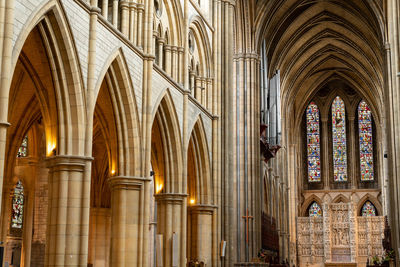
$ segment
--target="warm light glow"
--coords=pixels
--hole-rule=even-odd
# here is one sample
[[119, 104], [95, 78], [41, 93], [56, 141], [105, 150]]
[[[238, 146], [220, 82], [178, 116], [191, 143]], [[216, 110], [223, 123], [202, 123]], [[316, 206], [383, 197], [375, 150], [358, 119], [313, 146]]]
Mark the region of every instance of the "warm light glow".
[[114, 175], [116, 171], [113, 169], [112, 171], [111, 169], [111, 174]]
[[195, 204], [195, 199], [190, 199], [190, 204]]
[[156, 193], [162, 192], [161, 191], [163, 188], [163, 184], [158, 184], [156, 187]]
[[49, 156], [53, 155], [53, 150], [55, 150], [56, 146], [55, 142], [49, 142], [47, 146], [47, 155]]

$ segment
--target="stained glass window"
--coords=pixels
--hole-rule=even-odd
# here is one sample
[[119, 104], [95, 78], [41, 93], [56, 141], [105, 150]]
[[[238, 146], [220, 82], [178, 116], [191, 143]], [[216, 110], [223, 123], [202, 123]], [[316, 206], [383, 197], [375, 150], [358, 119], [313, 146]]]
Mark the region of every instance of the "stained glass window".
[[307, 108], [306, 113], [307, 135], [307, 151], [308, 173], [308, 182], [317, 182], [321, 181], [321, 176], [320, 153], [320, 135], [319, 114], [319, 110], [317, 105], [312, 101]]
[[361, 215], [364, 217], [376, 216], [376, 210], [373, 204], [369, 201], [367, 201], [363, 206], [362, 208]]
[[371, 111], [367, 103], [364, 100], [360, 102], [358, 109], [358, 115], [359, 137], [360, 155], [360, 159], [361, 181], [369, 181], [374, 180], [373, 155], [373, 150], [372, 127], [372, 118]]
[[28, 146], [28, 136], [25, 136], [20, 147], [19, 148], [17, 153], [17, 157], [27, 157], [28, 151], [27, 152]]
[[309, 217], [322, 217], [322, 211], [320, 207], [317, 202], [314, 201], [309, 207], [308, 211], [309, 215]]
[[347, 181], [347, 164], [346, 141], [346, 133], [345, 112], [345, 108], [343, 100], [338, 96], [334, 100], [332, 104], [332, 130], [333, 146], [334, 180], [335, 182]]
[[22, 184], [19, 180], [14, 189], [14, 192], [12, 202], [12, 210], [11, 227], [13, 228], [22, 229], [23, 219], [24, 197], [24, 189]]

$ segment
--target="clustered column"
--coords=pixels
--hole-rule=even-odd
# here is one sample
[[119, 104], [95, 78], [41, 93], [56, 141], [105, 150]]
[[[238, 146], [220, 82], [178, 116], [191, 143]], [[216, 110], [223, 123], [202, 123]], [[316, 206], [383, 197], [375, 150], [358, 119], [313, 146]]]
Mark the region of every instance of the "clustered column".
[[[157, 229], [157, 234], [163, 234], [163, 267], [182, 266], [179, 262], [180, 262], [180, 254], [183, 248], [180, 247], [181, 242], [180, 241], [181, 237], [185, 234], [182, 230], [181, 219], [183, 203], [187, 196], [186, 194], [172, 193], [163, 193], [155, 195], [157, 203], [157, 216], [158, 220]], [[173, 248], [173, 237], [174, 233], [177, 239], [175, 243], [178, 247]]]
[[190, 235], [191, 241], [191, 259], [199, 259], [197, 260], [202, 261], [207, 265], [211, 265], [212, 260], [211, 258], [212, 252], [212, 248], [211, 244], [213, 243], [211, 232], [212, 232], [212, 227], [213, 213], [216, 207], [211, 205], [194, 205], [189, 207], [190, 212], [191, 216], [191, 231]]
[[111, 189], [111, 208], [112, 212], [111, 217], [111, 262], [110, 266], [126, 267], [135, 266], [142, 266], [142, 256], [141, 249], [145, 247], [143, 240], [143, 234], [141, 232], [144, 216], [144, 209], [143, 205], [136, 205], [139, 203], [144, 203], [144, 189], [145, 183], [149, 181], [149, 179], [140, 177], [126, 177], [117, 176], [113, 177], [110, 177], [108, 181]]
[[[90, 180], [84, 174], [85, 166], [91, 162], [92, 158], [77, 156], [54, 156], [47, 159], [47, 165], [49, 169], [49, 179], [48, 183], [49, 187], [48, 217], [47, 228], [47, 240], [45, 264], [46, 267], [65, 266], [78, 266], [87, 267], [88, 246], [79, 246], [88, 242], [89, 223], [88, 218], [82, 215], [89, 212], [90, 206], [90, 197], [84, 194], [86, 187], [90, 187]], [[81, 241], [86, 239], [86, 242]]]

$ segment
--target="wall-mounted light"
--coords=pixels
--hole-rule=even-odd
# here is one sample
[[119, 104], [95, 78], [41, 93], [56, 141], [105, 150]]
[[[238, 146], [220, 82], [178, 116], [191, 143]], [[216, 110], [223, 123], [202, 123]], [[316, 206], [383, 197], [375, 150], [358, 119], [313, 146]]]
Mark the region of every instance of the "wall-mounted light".
[[55, 156], [56, 154], [56, 147], [55, 142], [49, 142], [47, 146], [47, 155], [50, 156]]
[[157, 194], [161, 192], [163, 188], [163, 184], [158, 184], [156, 187], [156, 192]]
[[115, 169], [111, 170], [111, 174], [113, 175], [117, 172], [114, 170]]
[[189, 200], [191, 201], [189, 201], [191, 205], [195, 204], [195, 199], [193, 198], [191, 199]]

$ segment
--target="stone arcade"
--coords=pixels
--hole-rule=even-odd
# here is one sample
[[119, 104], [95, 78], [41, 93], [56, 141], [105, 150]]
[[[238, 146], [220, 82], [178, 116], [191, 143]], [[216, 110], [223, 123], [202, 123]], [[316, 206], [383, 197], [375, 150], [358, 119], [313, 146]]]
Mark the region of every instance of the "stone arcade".
[[388, 264], [400, 266], [400, 144], [399, 0], [27, 0], [0, 0], [0, 266], [43, 267], [95, 267], [276, 266], [362, 266], [388, 255]]

